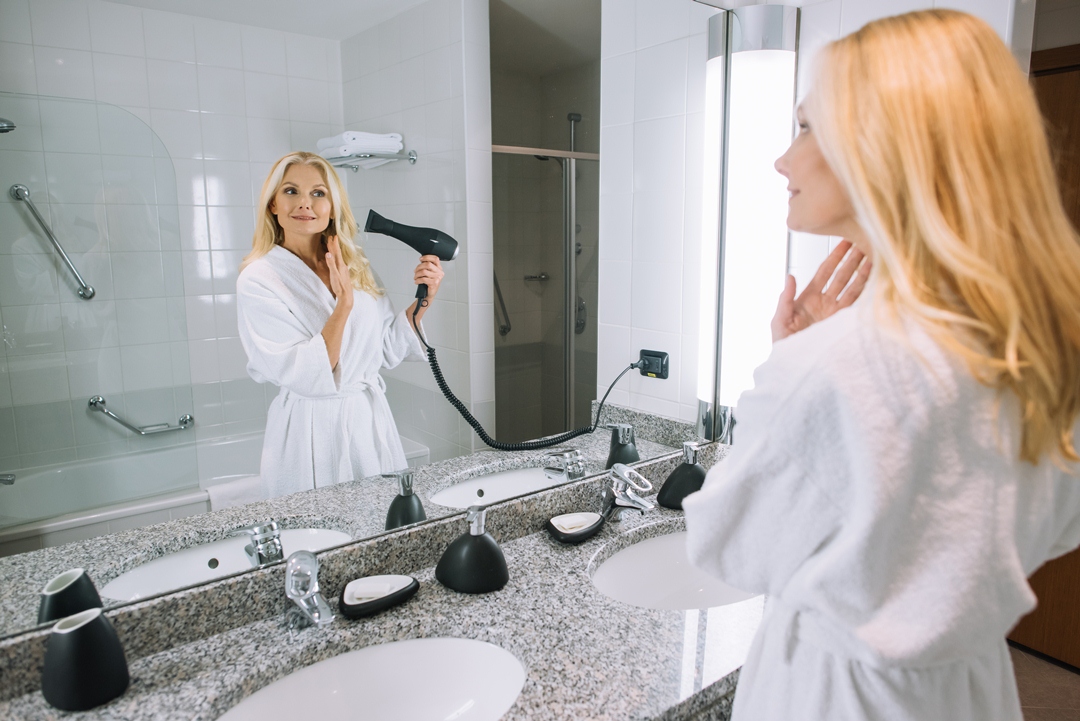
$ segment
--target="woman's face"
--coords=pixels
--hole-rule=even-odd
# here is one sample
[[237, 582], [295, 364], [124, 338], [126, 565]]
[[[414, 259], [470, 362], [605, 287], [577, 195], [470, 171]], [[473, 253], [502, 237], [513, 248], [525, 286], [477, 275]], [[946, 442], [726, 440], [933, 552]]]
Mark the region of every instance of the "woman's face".
[[312, 166], [303, 164], [294, 164], [287, 168], [280, 186], [270, 203], [269, 209], [276, 217], [286, 236], [311, 236], [319, 234], [326, 230], [331, 220], [332, 206], [327, 185], [318, 169]]
[[821, 235], [830, 235], [844, 237], [856, 242], [855, 236], [861, 236], [853, 207], [849, 198], [822, 153], [801, 105], [797, 110], [799, 131], [786, 153], [775, 162], [775, 169], [788, 180], [789, 202], [788, 226], [791, 230]]

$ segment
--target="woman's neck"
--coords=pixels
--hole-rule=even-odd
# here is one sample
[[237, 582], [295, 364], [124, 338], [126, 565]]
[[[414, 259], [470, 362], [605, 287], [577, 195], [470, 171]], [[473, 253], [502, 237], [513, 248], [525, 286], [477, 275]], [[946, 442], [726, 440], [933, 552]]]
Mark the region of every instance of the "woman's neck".
[[306, 235], [297, 235], [286, 232], [281, 245], [313, 268], [317, 267], [326, 252], [322, 234]]

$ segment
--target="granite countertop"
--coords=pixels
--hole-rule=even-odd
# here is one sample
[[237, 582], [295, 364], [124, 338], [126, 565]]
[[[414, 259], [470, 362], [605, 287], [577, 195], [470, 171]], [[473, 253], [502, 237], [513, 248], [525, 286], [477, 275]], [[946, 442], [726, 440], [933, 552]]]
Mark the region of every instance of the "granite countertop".
[[[284, 628], [279, 614], [130, 662], [131, 685], [122, 697], [98, 709], [70, 717], [90, 719], [214, 719], [253, 692], [296, 669], [351, 650], [375, 644], [422, 637], [457, 637], [488, 641], [514, 654], [526, 668], [525, 687], [505, 719], [727, 719], [741, 659], [717, 628], [729, 629], [733, 621], [712, 625], [713, 612], [648, 610], [629, 606], [604, 596], [592, 585], [589, 572], [616, 551], [636, 541], [682, 530], [682, 513], [659, 508], [606, 526], [597, 536], [577, 546], [560, 545], [541, 530], [502, 543], [510, 573], [509, 585], [497, 592], [480, 595], [457, 594], [434, 581], [433, 567], [396, 569], [418, 577], [422, 588], [409, 602], [371, 618], [354, 621], [339, 617], [328, 627], [291, 632]], [[0, 703], [0, 717], [30, 720], [69, 717], [47, 705], [38, 691]], [[722, 608], [738, 609], [733, 624], [752, 631], [760, 621], [762, 598]]]
[[[399, 489], [394, 481], [377, 476], [332, 486], [59, 546], [0, 558], [0, 577], [6, 581], [0, 588], [0, 638], [35, 627], [40, 589], [53, 577], [71, 568], [83, 567], [99, 589], [119, 575], [149, 561], [181, 549], [226, 538], [234, 529], [273, 519], [283, 528], [317, 527], [343, 531], [357, 540], [384, 533], [386, 512]], [[508, 452], [486, 450], [424, 466], [414, 470], [414, 492], [421, 500], [430, 520], [461, 512], [429, 502], [430, 496], [461, 481], [499, 471], [542, 466], [544, 451]], [[627, 411], [614, 408], [617, 420], [635, 422], [638, 433], [637, 445], [642, 458], [652, 458], [672, 453], [678, 434], [687, 432], [674, 423], [640, 414], [624, 418]], [[602, 430], [570, 440], [562, 446], [579, 448], [586, 458], [586, 475], [601, 473], [607, 456], [610, 434]], [[646, 435], [657, 437], [671, 445], [645, 440]], [[611, 423], [610, 411], [605, 409], [604, 420]], [[117, 605], [104, 598], [107, 607]]]

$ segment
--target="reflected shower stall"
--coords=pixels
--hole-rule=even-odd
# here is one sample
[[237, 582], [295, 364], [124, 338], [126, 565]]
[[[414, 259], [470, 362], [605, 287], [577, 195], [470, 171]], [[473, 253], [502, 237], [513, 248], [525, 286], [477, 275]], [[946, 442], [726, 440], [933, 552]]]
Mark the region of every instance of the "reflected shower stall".
[[568, 113], [570, 150], [509, 145], [493, 145], [495, 312], [496, 415], [498, 436], [503, 441], [526, 440], [584, 426], [591, 422], [591, 403], [596, 393], [596, 336], [599, 154], [576, 151], [575, 129], [582, 115]]

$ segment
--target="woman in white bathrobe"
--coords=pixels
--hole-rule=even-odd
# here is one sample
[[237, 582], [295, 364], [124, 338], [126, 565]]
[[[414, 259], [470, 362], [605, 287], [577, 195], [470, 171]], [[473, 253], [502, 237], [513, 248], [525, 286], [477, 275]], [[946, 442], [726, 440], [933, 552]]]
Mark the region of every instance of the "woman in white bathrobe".
[[[799, 109], [800, 132], [776, 168], [789, 179], [791, 229], [847, 238], [873, 261], [873, 268], [853, 256], [828, 283], [835, 256], [798, 300], [790, 278], [773, 324], [774, 352], [755, 374], [755, 387], [740, 398], [732, 452], [709, 473], [703, 489], [685, 500], [689, 555], [695, 564], [741, 589], [768, 594], [767, 611], [739, 680], [732, 716], [737, 720], [1022, 721], [1005, 635], [1036, 601], [1026, 579], [1043, 563], [1080, 545], [1080, 241], [1062, 208], [1039, 111], [1025, 77], [993, 29], [974, 17], [950, 11], [924, 11], [875, 22], [821, 50], [809, 96]], [[850, 304], [868, 274], [866, 294]]]
[[[395, 314], [360, 248], [352, 242], [358, 228], [337, 174], [321, 156], [297, 151], [278, 160], [264, 184], [252, 252], [245, 258], [237, 283], [237, 307], [240, 338], [248, 357], [248, 374], [256, 381], [273, 383], [282, 389], [269, 407], [260, 472], [271, 498], [405, 468], [406, 461], [379, 370], [426, 357], [410, 321], [422, 318], [428, 303]], [[423, 256], [414, 273], [414, 282], [428, 284], [427, 303], [434, 299], [443, 275], [438, 257]]]

